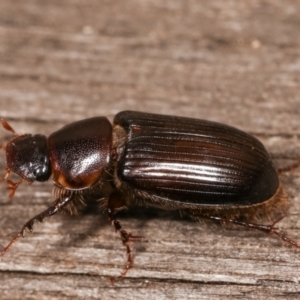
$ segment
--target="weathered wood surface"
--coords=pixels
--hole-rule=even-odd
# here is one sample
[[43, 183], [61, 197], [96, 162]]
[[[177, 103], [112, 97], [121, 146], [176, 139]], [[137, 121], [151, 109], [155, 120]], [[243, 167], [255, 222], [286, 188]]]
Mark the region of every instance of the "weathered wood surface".
[[[283, 166], [291, 164], [300, 152], [300, 60], [299, 56], [300, 36], [299, 1], [220, 1], [160, 1], [156, 0], [142, 1], [72, 1], [0, 0], [0, 115], [8, 120], [18, 132], [49, 133], [69, 122], [96, 115], [106, 115], [112, 118], [116, 112], [127, 109], [204, 118], [233, 125], [256, 135]], [[248, 299], [295, 298], [299, 292], [300, 251], [283, 244], [276, 239], [256, 232], [219, 226], [215, 224], [197, 224], [172, 213], [134, 211], [120, 216], [124, 226], [134, 233], [143, 235], [146, 239], [133, 245], [135, 257], [134, 267], [126, 278], [111, 286], [109, 278], [121, 272], [125, 258], [124, 249], [104, 215], [91, 214], [80, 217], [57, 216], [35, 227], [34, 233], [19, 241], [0, 261], [0, 299], [146, 299]], [[29, 218], [46, 208], [51, 201], [51, 183], [20, 186], [13, 200], [9, 200], [3, 183], [0, 198], [0, 245], [4, 246]], [[284, 185], [292, 201], [291, 213], [279, 225], [300, 242], [300, 169], [283, 176]], [[2, 130], [0, 136], [2, 145], [9, 137], [9, 133]], [[2, 153], [0, 166], [4, 173], [4, 157]]]

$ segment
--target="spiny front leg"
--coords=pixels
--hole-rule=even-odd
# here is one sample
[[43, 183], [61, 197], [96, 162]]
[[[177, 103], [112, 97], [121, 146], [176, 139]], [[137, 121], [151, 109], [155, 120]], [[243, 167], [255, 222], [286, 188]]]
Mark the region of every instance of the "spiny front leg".
[[27, 222], [25, 223], [20, 232], [20, 235], [21, 233], [22, 237], [25, 237], [25, 232], [27, 228], [31, 233], [33, 230], [33, 225], [37, 222], [43, 222], [45, 218], [55, 215], [59, 211], [63, 208], [62, 207], [66, 205], [70, 200], [70, 198], [66, 198], [56, 202], [53, 206], [51, 206], [47, 209], [34, 217]]
[[54, 215], [62, 209], [66, 204], [72, 200], [72, 197], [68, 197], [66, 198], [60, 199], [55, 202], [54, 205], [51, 206], [47, 209], [34, 217], [24, 224], [24, 225], [21, 230], [9, 243], [0, 253], [0, 256], [3, 256], [16, 240], [20, 237], [25, 237], [25, 233], [27, 228], [31, 233], [33, 230], [33, 225], [37, 222], [43, 222], [44, 219], [53, 215]]

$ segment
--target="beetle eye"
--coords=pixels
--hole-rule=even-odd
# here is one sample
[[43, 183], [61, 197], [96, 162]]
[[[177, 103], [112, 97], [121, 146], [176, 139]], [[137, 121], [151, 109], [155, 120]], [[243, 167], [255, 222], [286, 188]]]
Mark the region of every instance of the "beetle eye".
[[36, 181], [44, 181], [48, 180], [49, 177], [51, 173], [50, 169], [48, 164], [46, 164], [32, 170], [32, 173]]
[[39, 167], [38, 169], [34, 169], [32, 173], [33, 173], [33, 174], [36, 179], [39, 175], [41, 171]]

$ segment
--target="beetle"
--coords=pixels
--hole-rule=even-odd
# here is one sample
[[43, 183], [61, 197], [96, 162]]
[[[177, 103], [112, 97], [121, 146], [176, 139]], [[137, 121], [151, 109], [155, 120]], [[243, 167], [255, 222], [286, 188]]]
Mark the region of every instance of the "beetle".
[[[54, 204], [25, 223], [21, 230], [2, 251], [0, 255], [4, 255], [9, 248], [20, 236], [24, 236], [26, 230], [32, 231], [34, 223], [41, 222], [46, 218], [64, 210], [75, 210], [81, 203], [96, 202], [105, 207], [110, 221], [120, 235], [121, 239], [127, 250], [127, 262], [120, 276], [124, 276], [133, 263], [129, 242], [143, 237], [129, 234], [116, 218], [116, 212], [122, 208], [136, 206], [155, 207], [168, 210], [178, 210], [189, 215], [196, 220], [204, 218], [225, 223], [231, 223], [275, 235], [284, 241], [298, 248], [300, 245], [287, 237], [274, 226], [281, 219], [288, 205], [288, 199], [280, 182], [278, 172], [263, 144], [256, 138], [242, 131], [226, 125], [204, 120], [131, 111], [123, 111], [116, 115], [112, 124], [104, 117], [95, 117], [75, 122], [63, 127], [49, 136], [25, 134], [20, 135], [3, 119], [2, 126], [15, 135], [2, 149], [6, 151], [7, 169], [3, 181], [7, 182], [11, 198], [22, 182], [46, 181], [53, 176]], [[282, 215], [269, 226], [251, 221], [266, 216], [274, 219], [277, 214]], [[8, 178], [11, 171], [21, 177], [17, 183]]]

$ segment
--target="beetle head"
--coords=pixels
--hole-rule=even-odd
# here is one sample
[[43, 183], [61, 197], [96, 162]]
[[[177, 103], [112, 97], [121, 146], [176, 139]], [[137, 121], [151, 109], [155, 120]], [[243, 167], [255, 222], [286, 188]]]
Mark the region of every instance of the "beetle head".
[[11, 172], [15, 173], [21, 177], [20, 181], [14, 184], [11, 180], [7, 180], [8, 185], [8, 189], [13, 190], [9, 197], [12, 197], [16, 189], [21, 182], [26, 181], [29, 183], [36, 181], [44, 181], [48, 180], [51, 174], [51, 167], [47, 149], [47, 140], [46, 136], [37, 134], [38, 135], [24, 134], [19, 136], [5, 120], [1, 120], [3, 127], [7, 130], [11, 131], [15, 135], [2, 149], [6, 151], [7, 169], [6, 175], [2, 180], [6, 180]]

